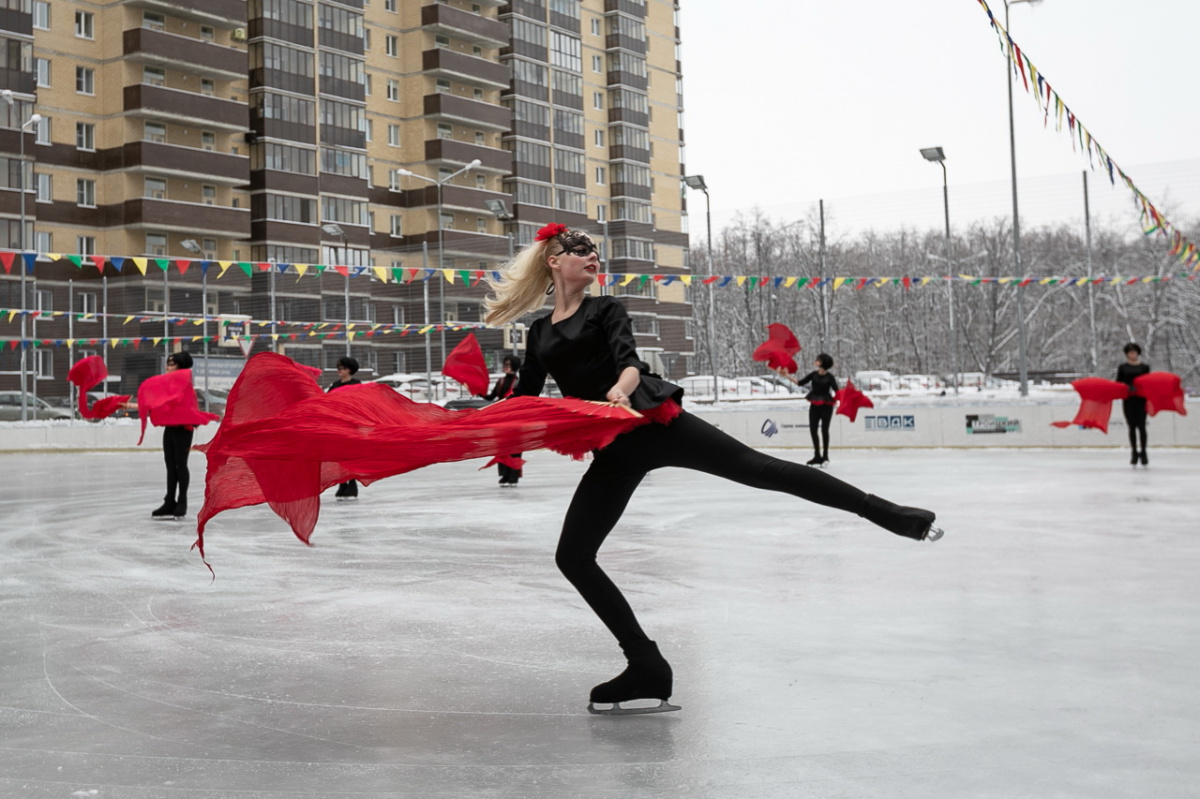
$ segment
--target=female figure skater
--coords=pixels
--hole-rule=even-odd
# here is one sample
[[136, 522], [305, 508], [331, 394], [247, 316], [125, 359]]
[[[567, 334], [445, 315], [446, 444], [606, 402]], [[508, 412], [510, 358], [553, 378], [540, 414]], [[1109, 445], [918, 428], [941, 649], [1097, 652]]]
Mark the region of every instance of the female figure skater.
[[[483, 399], [490, 401], [501, 400], [513, 395], [517, 384], [518, 371], [521, 365], [520, 357], [513, 355], [503, 357], [502, 366], [503, 376], [496, 381], [490, 393], [483, 395]], [[522, 475], [522, 470], [503, 463], [498, 463], [499, 484], [504, 487], [515, 487]], [[513, 453], [512, 458], [519, 458], [522, 453]]]
[[805, 465], [818, 466], [828, 463], [829, 431], [835, 407], [835, 395], [839, 387], [835, 376], [829, 372], [834, 363], [832, 357], [825, 353], [819, 353], [814, 362], [815, 370], [799, 379], [780, 370], [780, 374], [786, 377], [799, 386], [812, 385], [806, 397], [810, 404], [809, 420], [810, 432], [814, 449], [814, 457]]
[[[163, 447], [167, 476], [167, 491], [162, 505], [152, 512], [152, 518], [158, 520], [183, 519], [187, 511], [187, 494], [190, 483], [190, 471], [188, 465], [188, 458], [194, 434], [194, 427], [189, 425], [168, 425], [163, 427]], [[191, 369], [194, 362], [192, 356], [185, 350], [168, 355], [166, 361], [165, 372], [173, 372], [178, 369]], [[137, 402], [125, 403], [126, 408], [137, 408]]]
[[[343, 356], [338, 359], [336, 366], [337, 380], [329, 386], [326, 393], [353, 385], [360, 385], [361, 381], [354, 377], [360, 367], [356, 359], [350, 356]], [[357, 481], [353, 479], [339, 485], [335, 493], [335, 499], [339, 502], [356, 502], [358, 497], [358, 486]]]
[[[548, 292], [554, 294], [554, 309], [531, 325], [517, 394], [537, 396], [549, 373], [566, 396], [593, 401], [608, 401], [632, 408], [651, 421], [622, 435], [596, 454], [577, 489], [566, 515], [556, 554], [557, 566], [616, 638], [629, 664], [620, 675], [591, 689], [589, 711], [596, 713], [660, 712], [679, 709], [666, 703], [672, 692], [672, 669], [654, 642], [645, 634], [626, 599], [596, 562], [598, 550], [620, 518], [634, 490], [649, 471], [666, 466], [691, 468], [756, 487], [783, 492], [859, 515], [896, 534], [919, 540], [938, 540], [942, 531], [931, 528], [936, 514], [925, 509], [898, 506], [816, 470], [759, 453], [680, 408], [682, 389], [648, 373], [648, 366], [637, 357], [630, 318], [615, 297], [587, 297], [586, 290], [595, 280], [600, 265], [595, 245], [586, 234], [557, 224], [541, 228], [534, 242], [505, 267], [502, 278], [490, 282], [492, 293], [485, 301], [487, 323], [498, 326], [541, 307]], [[637, 699], [660, 699], [653, 709], [621, 709], [620, 703]], [[597, 710], [596, 703], [612, 704], [612, 710]]]
[[1146, 451], [1147, 433], [1146, 428], [1147, 410], [1145, 398], [1133, 394], [1133, 382], [1135, 378], [1150, 372], [1150, 366], [1140, 361], [1142, 349], [1137, 343], [1129, 342], [1122, 348], [1127, 361], [1118, 366], [1116, 380], [1129, 385], [1131, 394], [1123, 400], [1122, 409], [1127, 424], [1131, 451], [1131, 465], [1149, 465]]

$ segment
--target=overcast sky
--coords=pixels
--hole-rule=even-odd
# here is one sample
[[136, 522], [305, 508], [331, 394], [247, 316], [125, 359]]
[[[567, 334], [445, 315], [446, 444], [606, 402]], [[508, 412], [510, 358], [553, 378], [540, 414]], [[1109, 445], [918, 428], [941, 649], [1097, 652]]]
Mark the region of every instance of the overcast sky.
[[[685, 0], [681, 4], [687, 172], [704, 174], [711, 194], [714, 235], [739, 212], [758, 207], [776, 222], [800, 219], [819, 197], [854, 225], [941, 226], [941, 168], [922, 159], [918, 149], [939, 144], [946, 150], [952, 222], [1011, 213], [1006, 61], [978, 0]], [[1047, 0], [1010, 6], [1011, 36], [1113, 159], [1177, 226], [1200, 215], [1200, 153], [1196, 125], [1194, 34], [1200, 29], [1200, 3], [1195, 0]], [[1022, 223], [1027, 226], [1057, 216], [1082, 218], [1082, 176], [1087, 158], [1072, 149], [1069, 133], [1045, 127], [1031, 95], [1018, 85], [1013, 94]], [[1094, 213], [1107, 211], [1136, 226], [1127, 188], [1110, 189], [1103, 173], [1089, 177]], [[690, 191], [692, 235], [704, 234], [704, 196]], [[1003, 1], [989, 3], [1003, 25]]]

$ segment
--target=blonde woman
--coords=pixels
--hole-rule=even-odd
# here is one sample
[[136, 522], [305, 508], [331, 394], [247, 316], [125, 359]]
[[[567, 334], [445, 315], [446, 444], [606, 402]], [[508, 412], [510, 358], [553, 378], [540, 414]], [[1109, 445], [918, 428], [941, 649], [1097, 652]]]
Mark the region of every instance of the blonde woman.
[[[898, 535], [919, 540], [938, 540], [942, 531], [933, 528], [934, 512], [894, 505], [817, 470], [759, 453], [681, 409], [682, 389], [650, 373], [637, 354], [630, 320], [622, 305], [613, 297], [587, 295], [600, 268], [596, 248], [588, 234], [555, 223], [539, 230], [535, 241], [506, 266], [499, 280], [491, 281], [492, 293], [485, 302], [487, 323], [499, 326], [541, 308], [548, 293], [553, 295], [554, 309], [531, 324], [516, 394], [537, 396], [550, 375], [566, 397], [617, 403], [634, 409], [651, 419], [597, 452], [576, 491], [566, 515], [556, 554], [557, 565], [615, 637], [629, 662], [622, 674], [591, 689], [589, 711], [608, 714], [678, 710], [667, 702], [672, 693], [673, 671], [655, 643], [642, 629], [629, 603], [596, 562], [600, 547], [621, 516], [636, 487], [650, 470], [667, 466], [691, 468], [755, 487], [789, 493], [804, 499], [858, 514]], [[622, 708], [621, 703], [641, 699], [659, 699], [656, 707]]]

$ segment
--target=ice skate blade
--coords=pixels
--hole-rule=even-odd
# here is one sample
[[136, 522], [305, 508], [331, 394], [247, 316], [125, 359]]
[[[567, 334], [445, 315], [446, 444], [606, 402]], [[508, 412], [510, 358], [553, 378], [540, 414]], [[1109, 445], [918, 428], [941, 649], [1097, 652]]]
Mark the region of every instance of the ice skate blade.
[[595, 703], [589, 703], [588, 710], [589, 714], [612, 716], [635, 715], [654, 714], [681, 710], [680, 706], [673, 705], [664, 700], [660, 700], [660, 704], [652, 707], [636, 707], [624, 708], [619, 702], [613, 703], [611, 708], [598, 708]]
[[935, 527], [931, 527], [925, 536], [924, 540], [932, 543], [938, 541], [944, 536], [945, 532], [943, 529]]

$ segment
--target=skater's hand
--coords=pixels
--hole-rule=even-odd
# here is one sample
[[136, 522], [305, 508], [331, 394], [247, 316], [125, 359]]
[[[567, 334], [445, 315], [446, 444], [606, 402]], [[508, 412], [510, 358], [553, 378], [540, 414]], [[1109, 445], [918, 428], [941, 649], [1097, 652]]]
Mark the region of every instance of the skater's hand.
[[607, 392], [606, 398], [611, 402], [626, 407], [632, 407], [628, 396], [619, 386], [615, 386]]

